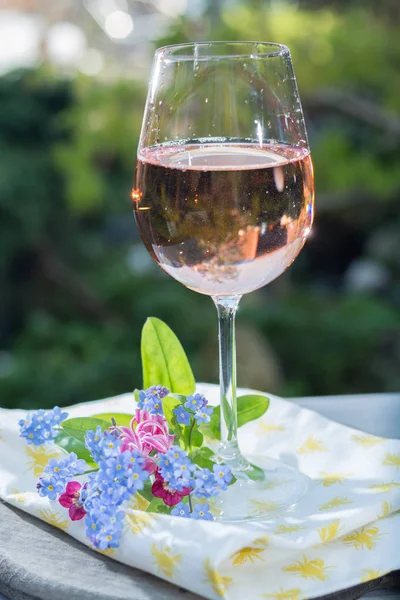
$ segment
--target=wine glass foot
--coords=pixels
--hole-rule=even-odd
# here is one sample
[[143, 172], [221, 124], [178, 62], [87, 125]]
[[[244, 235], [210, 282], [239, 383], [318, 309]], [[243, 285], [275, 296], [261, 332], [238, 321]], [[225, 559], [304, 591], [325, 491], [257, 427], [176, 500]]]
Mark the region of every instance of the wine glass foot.
[[211, 510], [215, 520], [230, 522], [266, 521], [286, 512], [292, 511], [308, 491], [310, 484], [310, 479], [295, 468], [275, 459], [263, 457], [249, 457], [250, 468], [233, 472], [236, 482], [212, 501]]

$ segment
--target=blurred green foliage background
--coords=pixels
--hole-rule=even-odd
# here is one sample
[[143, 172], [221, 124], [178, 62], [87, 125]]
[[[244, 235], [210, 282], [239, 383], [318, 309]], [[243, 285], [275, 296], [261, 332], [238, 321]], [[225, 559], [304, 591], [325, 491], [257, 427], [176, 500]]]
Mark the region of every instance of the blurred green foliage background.
[[[0, 404], [6, 407], [46, 407], [63, 405], [117, 394], [141, 386], [140, 331], [147, 316], [154, 315], [166, 321], [180, 337], [192, 363], [197, 380], [217, 381], [216, 315], [211, 300], [189, 291], [155, 267], [140, 243], [130, 207], [130, 190], [146, 90], [145, 81], [61, 76], [45, 66], [35, 70], [10, 72], [0, 77], [0, 249], [1, 305]], [[278, 41], [290, 45], [306, 116], [315, 167], [317, 199], [315, 227], [308, 244], [290, 270], [268, 287], [243, 299], [238, 317], [239, 384], [288, 396], [301, 395], [397, 391], [400, 387], [400, 143], [400, 5], [395, 1], [337, 2], [242, 0], [234, 2], [209, 2], [200, 18], [177, 17], [166, 36], [154, 42], [154, 46], [197, 39], [248, 39]]]

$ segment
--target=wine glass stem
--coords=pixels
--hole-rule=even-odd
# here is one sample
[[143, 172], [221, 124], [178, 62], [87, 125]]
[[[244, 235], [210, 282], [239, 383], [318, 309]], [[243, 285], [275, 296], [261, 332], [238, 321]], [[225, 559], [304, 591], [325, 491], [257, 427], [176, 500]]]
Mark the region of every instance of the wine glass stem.
[[237, 408], [236, 385], [236, 355], [235, 332], [235, 315], [241, 296], [214, 296], [213, 300], [217, 308], [219, 328], [219, 358], [220, 380], [221, 440], [219, 451], [219, 455], [222, 461], [227, 464], [235, 471], [241, 471], [249, 468], [249, 462], [241, 455], [237, 438]]

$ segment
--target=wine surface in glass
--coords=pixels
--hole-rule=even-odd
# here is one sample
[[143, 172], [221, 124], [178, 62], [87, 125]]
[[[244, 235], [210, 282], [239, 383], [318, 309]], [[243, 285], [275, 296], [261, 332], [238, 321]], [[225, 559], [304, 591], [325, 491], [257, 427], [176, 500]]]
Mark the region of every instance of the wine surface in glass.
[[245, 294], [265, 285], [280, 275], [294, 260], [300, 251], [311, 228], [313, 216], [313, 170], [309, 151], [303, 148], [276, 143], [260, 144], [243, 140], [224, 138], [182, 141], [143, 148], [138, 156], [132, 200], [138, 229], [148, 251], [156, 262], [171, 276], [192, 290], [212, 296]]

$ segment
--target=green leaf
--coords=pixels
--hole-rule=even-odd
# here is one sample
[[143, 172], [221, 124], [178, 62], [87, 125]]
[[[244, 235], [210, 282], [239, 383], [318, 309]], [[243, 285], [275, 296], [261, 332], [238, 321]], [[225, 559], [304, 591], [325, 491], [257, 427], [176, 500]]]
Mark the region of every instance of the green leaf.
[[192, 460], [193, 463], [202, 468], [207, 468], [212, 471], [213, 467], [215, 463], [212, 461], [201, 456], [195, 456]]
[[105, 413], [103, 414], [93, 415], [95, 418], [107, 421], [109, 422], [109, 427], [111, 424], [111, 419], [114, 418], [118, 426], [124, 426], [129, 427], [133, 416], [125, 413]]
[[102, 419], [91, 417], [79, 417], [77, 418], [72, 418], [67, 420], [62, 423], [62, 429], [70, 436], [81, 442], [84, 442], [85, 435], [86, 431], [91, 430], [95, 430], [97, 426], [101, 427], [103, 431], [110, 427], [110, 422]]
[[215, 454], [212, 449], [206, 446], [194, 451], [192, 454], [200, 455], [206, 458], [211, 459], [215, 456]]
[[192, 371], [185, 353], [177, 337], [165, 323], [155, 317], [151, 317], [147, 319], [142, 331], [141, 348], [143, 376], [143, 385], [145, 389], [151, 386], [160, 384], [169, 388], [171, 392], [185, 395], [189, 395], [193, 393], [195, 389], [195, 381]]
[[181, 438], [183, 442], [183, 446], [185, 450], [189, 450], [193, 447], [200, 447], [203, 442], [203, 434], [199, 430], [197, 425], [192, 417], [190, 426], [186, 426], [179, 424], [178, 425], [180, 428], [181, 434]]
[[176, 437], [174, 443], [180, 445], [183, 449], [187, 449], [187, 435], [185, 435], [185, 430], [186, 428], [178, 423], [176, 416], [173, 411], [175, 407], [180, 405], [181, 403], [178, 396], [171, 395], [162, 399], [163, 411], [164, 415], [166, 419], [170, 429]]
[[[204, 446], [204, 447], [197, 449], [190, 453], [190, 458], [193, 463], [202, 468], [207, 468], [212, 471], [215, 464], [217, 464], [217, 458], [214, 452], [208, 447]], [[236, 477], [232, 474], [232, 478], [229, 485], [233, 485], [237, 481]]]
[[133, 393], [134, 394], [134, 398], [137, 404], [139, 401], [139, 394], [140, 390], [136, 389], [135, 389]]
[[200, 426], [200, 430], [203, 434], [203, 435], [208, 437], [212, 439], [220, 440], [220, 406], [216, 406], [211, 408], [215, 409], [214, 410], [211, 416], [210, 422], [208, 424], [204, 424]]
[[176, 393], [172, 393], [168, 395], [178, 400], [178, 401], [182, 406], [186, 401], [186, 396], [181, 394]]
[[244, 395], [237, 398], [238, 414], [238, 428], [248, 422], [260, 418], [267, 410], [270, 403], [269, 398], [261, 395], [254, 394]]
[[146, 510], [146, 512], [158, 513], [165, 514], [170, 514], [170, 508], [164, 504], [164, 503], [161, 498], [154, 497], [153, 498]]
[[152, 486], [152, 484], [150, 480], [149, 479], [144, 482], [144, 486], [142, 490], [140, 490], [140, 495], [144, 498], [149, 502], [151, 503], [154, 497], [151, 490]]
[[[229, 437], [229, 432], [233, 432], [234, 416], [232, 410], [228, 401], [227, 400], [226, 395], [223, 395], [221, 399], [220, 410], [219, 414], [225, 415], [224, 416], [224, 418], [226, 423], [226, 427]], [[221, 411], [221, 407], [222, 405], [222, 409]], [[230, 437], [227, 438], [230, 439]]]
[[173, 411], [176, 406], [180, 405], [180, 400], [174, 396], [170, 395], [163, 398], [162, 401], [163, 412], [169, 426], [174, 430], [177, 424], [176, 417]]
[[190, 446], [195, 447], [201, 447], [204, 439], [203, 435], [196, 426], [195, 426], [190, 437]]
[[251, 469], [247, 470], [246, 471], [247, 476], [251, 479], [255, 481], [264, 481], [265, 479], [265, 472], [259, 467], [253, 464], [251, 464]]
[[54, 441], [56, 445], [57, 445], [68, 453], [75, 452], [79, 459], [85, 460], [91, 467], [91, 465], [95, 466], [95, 463], [94, 463], [90, 453], [85, 446], [83, 442], [77, 440], [76, 438], [72, 437], [65, 432], [61, 430], [60, 431]]
[[[237, 398], [237, 422], [239, 427], [250, 421], [260, 418], [268, 409], [270, 401], [267, 397], [256, 394], [250, 394], [248, 395], [244, 395]], [[210, 423], [201, 426], [201, 430], [204, 435], [212, 439], [220, 440], [220, 406], [216, 406], [211, 417]]]
[[213, 466], [215, 463], [211, 458], [215, 456], [212, 450], [206, 447], [202, 447], [190, 453], [190, 458], [194, 464], [200, 467], [205, 468], [212, 470]]

